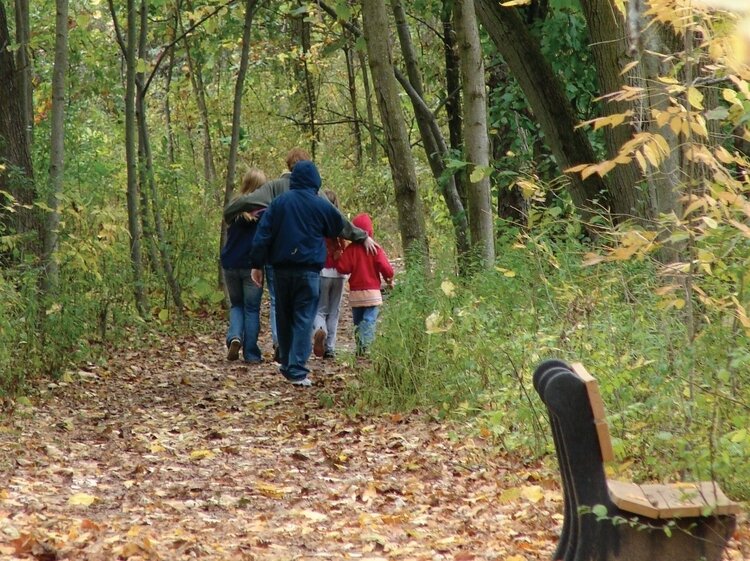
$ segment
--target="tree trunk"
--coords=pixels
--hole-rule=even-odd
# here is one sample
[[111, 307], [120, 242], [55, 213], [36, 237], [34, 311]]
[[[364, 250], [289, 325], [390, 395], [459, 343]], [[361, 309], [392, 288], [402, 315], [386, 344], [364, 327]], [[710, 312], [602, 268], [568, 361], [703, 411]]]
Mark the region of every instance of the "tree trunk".
[[5, 230], [24, 235], [25, 241], [22, 249], [27, 249], [36, 255], [40, 253], [41, 230], [41, 215], [32, 205], [36, 196], [32, 164], [21, 102], [23, 94], [19, 86], [18, 75], [13, 55], [5, 46], [13, 43], [9, 35], [7, 18], [3, 1], [0, 0], [0, 167], [0, 191], [5, 191], [11, 194], [16, 204], [14, 213], [6, 213], [0, 209], [0, 223], [5, 226]]
[[174, 65], [174, 49], [171, 49], [170, 52], [168, 64], [166, 71], [166, 78], [164, 98], [164, 112], [167, 137], [168, 160], [171, 166], [176, 163], [175, 137], [172, 123], [170, 98], [171, 92], [171, 87]]
[[[461, 109], [461, 87], [459, 62], [457, 53], [455, 33], [452, 21], [454, 0], [444, 0], [441, 13], [444, 41], [444, 53], [446, 73], [446, 98], [445, 105], [448, 122], [450, 146], [450, 150], [456, 155], [461, 154], [463, 149], [463, 137]], [[463, 172], [454, 172], [454, 180], [464, 208], [468, 207], [467, 194]]]
[[55, 47], [55, 55], [52, 80], [52, 93], [49, 178], [48, 211], [44, 236], [44, 248], [43, 259], [44, 273], [41, 279], [41, 287], [44, 294], [49, 295], [57, 293], [59, 286], [59, 269], [56, 257], [58, 246], [58, 231], [60, 223], [59, 202], [63, 192], [64, 166], [64, 129], [65, 107], [65, 85], [68, 56], [68, 0], [56, 0]]
[[373, 80], [378, 86], [376, 94], [385, 136], [385, 143], [394, 183], [396, 203], [403, 248], [410, 266], [426, 264], [427, 245], [422, 204], [418, 190], [418, 186], [407, 133], [399, 100], [388, 38], [388, 20], [384, 0], [368, 0], [362, 3], [362, 10], [364, 33], [367, 45], [368, 57]]
[[362, 137], [357, 100], [356, 73], [355, 72], [352, 48], [353, 48], [348, 39], [344, 47], [344, 52], [346, 64], [349, 99], [351, 105], [352, 117], [352, 130], [355, 152], [355, 163], [357, 167], [361, 167], [363, 159]]
[[[308, 59], [310, 55], [311, 39], [311, 28], [309, 20], [309, 12], [295, 13], [292, 17], [291, 27], [293, 43], [298, 43], [301, 50], [301, 55], [295, 66], [296, 81], [300, 86], [300, 91], [304, 97], [302, 101], [307, 115], [303, 128], [309, 135], [311, 157], [315, 159], [317, 146], [319, 139], [319, 131], [316, 125], [317, 97], [308, 63]], [[297, 0], [297, 6], [301, 8], [306, 4], [301, 0]], [[301, 88], [304, 83], [304, 89]]]
[[19, 89], [22, 93], [21, 103], [29, 148], [33, 145], [34, 112], [33, 99], [32, 67], [31, 63], [29, 42], [30, 36], [29, 5], [29, 0], [15, 0], [15, 11], [16, 35], [18, 46], [16, 53], [16, 60], [19, 77]]
[[[475, 0], [475, 5], [480, 21], [522, 88], [530, 106], [541, 127], [548, 145], [561, 169], [565, 170], [576, 165], [593, 163], [597, 159], [584, 131], [575, 128], [578, 123], [573, 107], [567, 98], [561, 83], [542, 53], [538, 44], [529, 33], [515, 9], [503, 7], [494, 0]], [[569, 189], [573, 203], [586, 222], [599, 210], [608, 208], [607, 183], [595, 173], [583, 181], [579, 173], [567, 173], [570, 180]]]
[[429, 109], [424, 101], [424, 91], [416, 52], [413, 45], [410, 32], [401, 0], [391, 0], [404, 62], [407, 69], [408, 81], [397, 73], [397, 78], [409, 95], [415, 111], [415, 116], [429, 164], [436, 182], [443, 196], [453, 223], [458, 265], [460, 274], [466, 272], [469, 249], [468, 228], [466, 213], [457, 189], [454, 175], [445, 173], [445, 160], [448, 156], [447, 147], [435, 116]]
[[[139, 137], [139, 152], [141, 156], [142, 177], [146, 180], [141, 184], [145, 192], [143, 199], [148, 203], [140, 210], [145, 217], [144, 224], [150, 221], [148, 205], [150, 206], [153, 217], [161, 267], [163, 271], [178, 313], [182, 314], [184, 306], [181, 296], [181, 288], [174, 273], [174, 270], [162, 218], [160, 204], [154, 176], [153, 161], [150, 144], [146, 114], [145, 87], [143, 79], [143, 73], [138, 73], [136, 77], [137, 95], [137, 110]], [[141, 51], [141, 59], [145, 54], [148, 20], [147, 15], [148, 4], [146, 0], [141, 1], [141, 22], [139, 47]], [[149, 239], [149, 244], [153, 244], [153, 239]]]
[[[231, 198], [234, 187], [237, 155], [238, 152], [243, 90], [247, 71], [253, 18], [258, 0], [246, 0], [246, 8], [243, 31], [240, 64], [235, 85], [234, 94], [231, 139], [229, 150], [224, 198], [224, 207], [228, 204]], [[219, 252], [226, 241], [226, 225], [222, 220]], [[221, 267], [219, 265], [220, 285], [224, 285]]]
[[359, 63], [362, 71], [363, 87], [365, 95], [365, 99], [369, 138], [369, 155], [371, 163], [376, 164], [378, 156], [378, 145], [375, 128], [374, 116], [368, 66], [366, 61], [365, 52], [358, 50]]
[[[203, 130], [203, 164], [205, 187], [205, 193], [209, 198], [219, 202], [219, 193], [216, 183], [217, 177], [212, 142], [211, 130], [205, 92], [205, 88], [202, 76], [202, 66], [193, 58], [189, 36], [185, 34], [184, 42], [191, 82], [195, 95]], [[180, 16], [180, 26], [184, 34], [184, 25]], [[187, 6], [192, 10], [192, 2]]]
[[[162, 272], [155, 236], [155, 232], [151, 220], [152, 216], [151, 203], [149, 197], [149, 172], [144, 139], [147, 135], [145, 91], [144, 86], [144, 72], [136, 72], [136, 99], [135, 106], [138, 135], [138, 169], [140, 206], [139, 210], [141, 225], [142, 238], [145, 244], [151, 270], [158, 274]], [[141, 0], [140, 13], [140, 21], [138, 47], [138, 57], [144, 60], [146, 59], [148, 24], [148, 6]]]
[[[610, 0], [580, 0], [590, 36], [592, 53], [597, 70], [601, 96], [622, 90], [623, 81], [629, 81], [628, 76], [622, 76], [621, 71], [629, 61], [625, 26], [624, 21], [618, 10], [613, 7]], [[617, 165], [608, 175], [611, 210], [615, 219], [642, 217], [647, 203], [640, 194], [637, 185], [643, 178], [637, 163], [634, 159], [630, 164]], [[622, 145], [631, 139], [634, 132], [633, 128], [625, 124], [615, 127], [603, 127], [608, 159], [615, 159]], [[630, 102], [610, 100], [602, 102], [602, 112], [604, 116], [622, 113], [634, 108]]]
[[[661, 135], [665, 139], [671, 150], [657, 169], [650, 165], [645, 174], [651, 197], [651, 218], [658, 219], [659, 215], [674, 212], [678, 217], [682, 217], [681, 190], [681, 158], [680, 137], [667, 125], [660, 128], [652, 117], [653, 111], [666, 111], [671, 105], [668, 85], [656, 79], [661, 76], [669, 76], [673, 70], [673, 62], [662, 57], [659, 53], [672, 53], [678, 50], [675, 38], [661, 25], [656, 22], [649, 22], [643, 26], [642, 38], [644, 49], [638, 75], [637, 84], [643, 87], [646, 94], [638, 114], [645, 116], [642, 125], [648, 132]], [[676, 256], [668, 256], [667, 260], [673, 260]]]
[[125, 124], [125, 144], [126, 152], [128, 225], [130, 236], [130, 244], [131, 264], [133, 272], [133, 285], [136, 307], [138, 312], [143, 318], [147, 317], [148, 305], [145, 288], [141, 250], [141, 233], [139, 221], [139, 212], [137, 164], [135, 106], [136, 88], [136, 80], [137, 12], [134, 0], [127, 0], [127, 41], [123, 38], [112, 0], [108, 0], [117, 38], [126, 60]]
[[473, 0], [456, 0], [454, 7], [454, 24], [457, 32], [460, 57], [461, 78], [464, 101], [465, 148], [470, 175], [479, 170], [481, 177], [475, 181], [469, 176], [468, 192], [469, 210], [469, 226], [472, 248], [484, 269], [493, 268], [495, 259], [494, 234], [494, 223], [491, 200], [489, 164], [490, 148], [487, 128], [487, 106], [484, 70], [479, 34]]

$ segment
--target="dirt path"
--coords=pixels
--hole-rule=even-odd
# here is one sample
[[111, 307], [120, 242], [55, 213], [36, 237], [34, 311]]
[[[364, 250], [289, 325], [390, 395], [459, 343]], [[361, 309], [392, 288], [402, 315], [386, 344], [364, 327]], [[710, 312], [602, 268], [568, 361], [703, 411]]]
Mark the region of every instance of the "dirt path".
[[[159, 349], [119, 352], [106, 367], [82, 370], [52, 390], [47, 401], [41, 400], [0, 425], [0, 550], [1, 559], [78, 560], [144, 559], [265, 560], [496, 560], [514, 561], [549, 560], [560, 524], [561, 497], [553, 475], [486, 452], [486, 442], [472, 438], [452, 438], [449, 428], [419, 415], [352, 417], [342, 407], [340, 393], [352, 374], [350, 366], [313, 360], [315, 388], [293, 388], [281, 379], [272, 363], [250, 367], [225, 361], [218, 325], [216, 335], [166, 339]], [[730, 559], [742, 559], [735, 549]]]

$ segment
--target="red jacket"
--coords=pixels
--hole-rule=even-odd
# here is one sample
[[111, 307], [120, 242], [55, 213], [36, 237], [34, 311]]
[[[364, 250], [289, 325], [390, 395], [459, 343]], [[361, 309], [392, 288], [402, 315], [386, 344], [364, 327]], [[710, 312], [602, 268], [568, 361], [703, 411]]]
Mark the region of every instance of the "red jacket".
[[[337, 270], [343, 274], [350, 274], [349, 282], [350, 290], [367, 290], [380, 289], [381, 283], [380, 276], [387, 281], [394, 277], [394, 271], [383, 249], [378, 247], [376, 255], [369, 255], [361, 243], [351, 243], [346, 248], [341, 257], [335, 264]], [[371, 238], [373, 234], [373, 226], [369, 215], [364, 213], [358, 215], [352, 220], [352, 224], [366, 231]]]

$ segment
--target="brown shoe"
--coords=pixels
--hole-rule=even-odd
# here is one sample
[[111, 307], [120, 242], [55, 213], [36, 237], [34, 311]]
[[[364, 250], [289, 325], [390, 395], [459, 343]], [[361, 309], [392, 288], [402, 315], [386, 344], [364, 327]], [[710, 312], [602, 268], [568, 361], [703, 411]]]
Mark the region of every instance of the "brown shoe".
[[237, 338], [233, 338], [230, 343], [227, 356], [227, 360], [232, 361], [238, 360], [239, 356], [239, 352], [241, 347], [241, 341]]
[[316, 357], [323, 357], [325, 352], [325, 344], [326, 334], [320, 327], [314, 334], [313, 339], [313, 352]]

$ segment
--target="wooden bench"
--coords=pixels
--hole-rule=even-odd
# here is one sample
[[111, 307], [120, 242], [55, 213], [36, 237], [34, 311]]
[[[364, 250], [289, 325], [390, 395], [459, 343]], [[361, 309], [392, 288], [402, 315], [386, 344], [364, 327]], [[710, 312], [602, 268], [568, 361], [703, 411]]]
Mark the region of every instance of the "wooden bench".
[[551, 360], [541, 364], [534, 373], [534, 386], [548, 409], [554, 442], [562, 478], [565, 514], [561, 536], [553, 559], [567, 561], [719, 561], [728, 540], [734, 531], [739, 505], [729, 500], [714, 482], [684, 483], [669, 485], [643, 485], [606, 479], [604, 463], [614, 459], [604, 405], [595, 379], [579, 364], [569, 365], [561, 361]]

